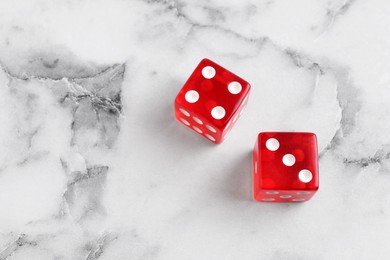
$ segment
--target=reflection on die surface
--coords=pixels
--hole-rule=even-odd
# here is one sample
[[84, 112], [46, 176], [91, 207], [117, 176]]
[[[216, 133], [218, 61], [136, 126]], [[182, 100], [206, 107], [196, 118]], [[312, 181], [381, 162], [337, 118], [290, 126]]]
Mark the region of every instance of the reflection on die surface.
[[222, 143], [238, 119], [247, 103], [250, 90], [250, 85], [246, 81], [212, 61], [204, 58], [198, 65], [178, 94], [175, 100], [175, 116], [178, 121], [209, 140], [214, 143]]
[[263, 132], [258, 135], [253, 154], [253, 185], [254, 199], [263, 202], [303, 202], [308, 200], [315, 194], [319, 187], [318, 156], [317, 140], [316, 135], [312, 133], [294, 132]]

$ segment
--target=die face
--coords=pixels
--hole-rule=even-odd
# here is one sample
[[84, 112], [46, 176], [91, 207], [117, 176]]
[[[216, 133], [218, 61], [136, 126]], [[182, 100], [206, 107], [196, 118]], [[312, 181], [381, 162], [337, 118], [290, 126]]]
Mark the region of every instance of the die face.
[[260, 190], [255, 199], [258, 201], [265, 202], [304, 202], [310, 200], [312, 196], [313, 196], [315, 192], [306, 191], [292, 190], [282, 190], [278, 191], [274, 190]]
[[221, 137], [222, 133], [219, 129], [207, 122], [203, 116], [195, 113], [191, 111], [191, 112], [175, 104], [175, 116], [178, 121], [192, 130], [208, 139], [210, 141], [217, 144], [223, 141]]
[[[250, 87], [249, 83], [236, 75], [208, 59], [203, 59], [198, 65], [194, 71], [178, 94], [175, 100], [175, 110], [176, 118], [185, 125], [181, 119], [182, 114], [179, 109], [185, 110], [190, 117], [194, 116], [202, 121], [203, 125], [198, 123], [199, 121], [195, 119], [195, 127], [198, 128], [204, 127], [204, 132], [215, 138], [215, 143], [221, 143], [237, 120], [242, 111], [243, 105], [247, 103]], [[206, 125], [211, 127], [217, 131], [209, 131]]]
[[305, 201], [311, 198], [318, 189], [319, 185], [318, 164], [317, 140], [314, 133], [304, 133], [296, 132], [292, 133], [280, 132], [266, 132], [259, 134], [254, 151], [254, 193], [255, 199], [260, 201], [281, 202], [298, 202]]

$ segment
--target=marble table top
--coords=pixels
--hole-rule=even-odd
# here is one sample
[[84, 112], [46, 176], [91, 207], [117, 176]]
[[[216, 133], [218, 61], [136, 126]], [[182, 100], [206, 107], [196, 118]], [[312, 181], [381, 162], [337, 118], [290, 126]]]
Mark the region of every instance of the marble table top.
[[[236, 1], [210, 0], [101, 0], [97, 1], [5, 0], [0, 4], [0, 260], [27, 259], [124, 259], [163, 260], [354, 259], [390, 259], [390, 221], [390, 1], [329, 0], [311, 1], [254, 0]], [[320, 190], [309, 202], [292, 204], [257, 203], [252, 200], [251, 155], [257, 134], [262, 131], [312, 131], [318, 135], [320, 163]], [[215, 146], [173, 120], [173, 99], [199, 61], [205, 57], [210, 58], [250, 82], [252, 90], [248, 106], [225, 142]]]

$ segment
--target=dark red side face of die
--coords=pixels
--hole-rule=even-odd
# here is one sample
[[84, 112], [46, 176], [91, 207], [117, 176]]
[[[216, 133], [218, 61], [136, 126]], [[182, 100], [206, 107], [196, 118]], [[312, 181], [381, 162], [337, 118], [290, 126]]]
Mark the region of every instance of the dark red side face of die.
[[254, 198], [259, 201], [282, 202], [294, 202], [305, 201], [311, 198], [318, 189], [319, 185], [317, 140], [315, 134], [311, 133], [291, 132], [265, 132], [259, 134], [254, 153], [254, 168], [253, 172], [254, 180]]
[[203, 59], [196, 68], [176, 97], [175, 102], [175, 115], [178, 121], [191, 128], [208, 139], [216, 143], [221, 143], [238, 118], [247, 101], [250, 89], [249, 83], [236, 75], [208, 59]]

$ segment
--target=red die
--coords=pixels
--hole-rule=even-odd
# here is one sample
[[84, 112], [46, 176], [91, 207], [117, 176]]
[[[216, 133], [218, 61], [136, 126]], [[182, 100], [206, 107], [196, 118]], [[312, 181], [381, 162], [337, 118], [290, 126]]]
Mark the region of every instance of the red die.
[[259, 134], [254, 150], [253, 157], [253, 183], [254, 199], [258, 201], [267, 202], [301, 202], [309, 200], [316, 192], [319, 186], [318, 163], [317, 140], [315, 134], [311, 133], [289, 132], [264, 132]]
[[177, 120], [198, 133], [215, 143], [222, 143], [240, 115], [247, 102], [250, 89], [249, 83], [234, 74], [208, 59], [203, 59], [196, 68], [176, 97], [175, 102], [175, 115]]

